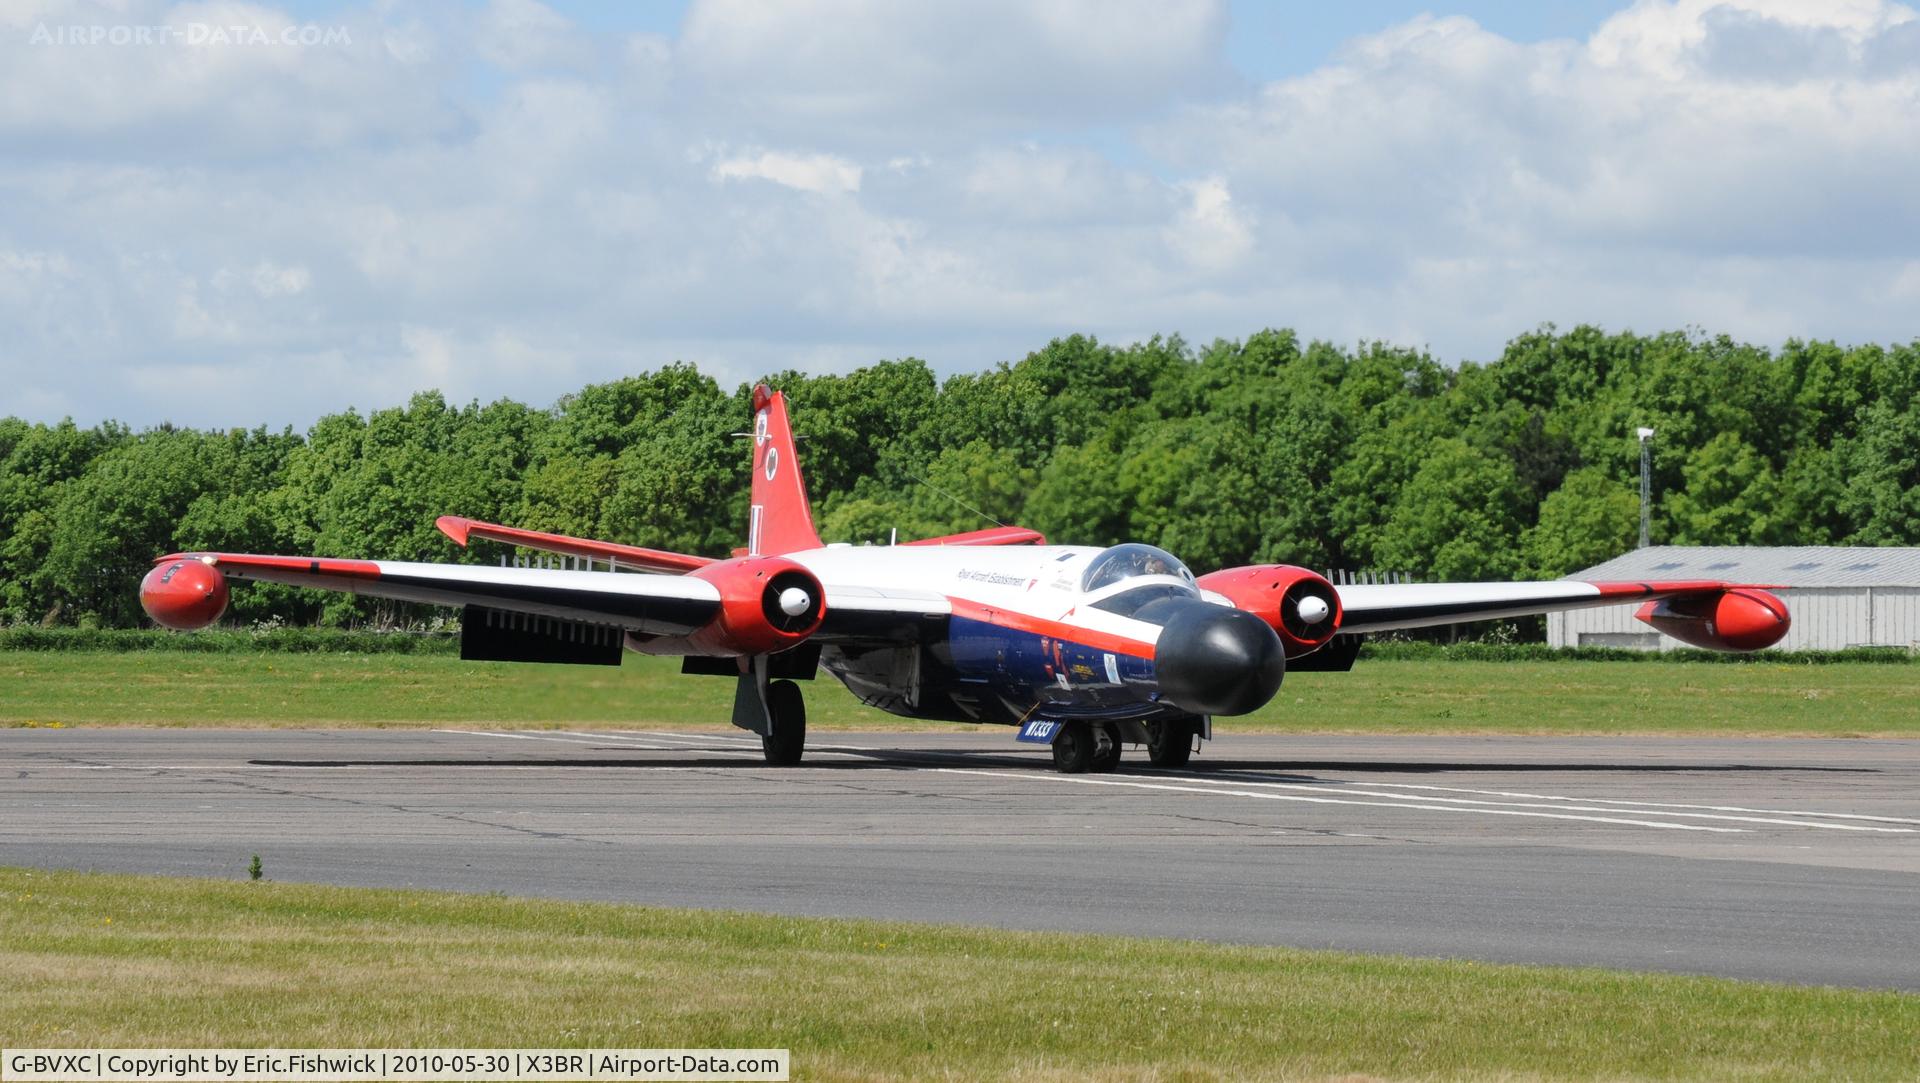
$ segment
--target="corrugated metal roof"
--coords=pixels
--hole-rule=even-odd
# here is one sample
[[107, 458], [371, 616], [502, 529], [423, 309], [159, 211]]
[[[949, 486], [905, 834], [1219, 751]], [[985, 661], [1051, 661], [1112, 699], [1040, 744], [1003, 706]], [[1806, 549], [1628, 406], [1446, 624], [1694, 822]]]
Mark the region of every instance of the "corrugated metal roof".
[[1655, 546], [1637, 550], [1573, 574], [1569, 578], [1587, 580], [1712, 579], [1806, 587], [1867, 586], [1920, 586], [1920, 548], [1876, 547], [1705, 547]]

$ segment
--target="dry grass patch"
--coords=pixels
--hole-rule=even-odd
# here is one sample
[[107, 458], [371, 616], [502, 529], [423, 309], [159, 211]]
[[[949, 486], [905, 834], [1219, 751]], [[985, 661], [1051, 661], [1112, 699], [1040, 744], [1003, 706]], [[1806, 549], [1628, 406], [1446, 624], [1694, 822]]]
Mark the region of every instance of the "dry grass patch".
[[1226, 1079], [1910, 1079], [1920, 1074], [1920, 998], [1899, 994], [1786, 987], [1699, 978], [1421, 960], [1164, 941], [749, 915], [415, 892], [0, 869], [0, 1045], [787, 1046], [801, 1078]]

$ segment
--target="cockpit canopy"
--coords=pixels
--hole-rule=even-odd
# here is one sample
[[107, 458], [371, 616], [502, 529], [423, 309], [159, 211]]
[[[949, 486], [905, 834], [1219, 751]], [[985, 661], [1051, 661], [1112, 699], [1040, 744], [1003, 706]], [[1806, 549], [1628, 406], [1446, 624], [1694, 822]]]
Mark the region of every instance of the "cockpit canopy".
[[1146, 576], [1172, 576], [1191, 586], [1195, 580], [1192, 572], [1172, 554], [1153, 546], [1139, 543], [1128, 543], [1111, 547], [1094, 556], [1083, 573], [1081, 588], [1083, 592], [1097, 591], [1125, 580]]

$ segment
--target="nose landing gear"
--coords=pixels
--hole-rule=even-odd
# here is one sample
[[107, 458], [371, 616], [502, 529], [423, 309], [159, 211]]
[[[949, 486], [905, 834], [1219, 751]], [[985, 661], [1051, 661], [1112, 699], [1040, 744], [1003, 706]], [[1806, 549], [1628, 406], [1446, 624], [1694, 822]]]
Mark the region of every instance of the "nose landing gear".
[[1153, 767], [1176, 768], [1187, 766], [1192, 753], [1196, 728], [1195, 723], [1179, 720], [1148, 723], [1148, 758]]
[[1083, 722], [1067, 722], [1052, 744], [1055, 768], [1063, 774], [1092, 773], [1107, 773], [1118, 769], [1121, 756], [1121, 744], [1117, 735], [1110, 727]]

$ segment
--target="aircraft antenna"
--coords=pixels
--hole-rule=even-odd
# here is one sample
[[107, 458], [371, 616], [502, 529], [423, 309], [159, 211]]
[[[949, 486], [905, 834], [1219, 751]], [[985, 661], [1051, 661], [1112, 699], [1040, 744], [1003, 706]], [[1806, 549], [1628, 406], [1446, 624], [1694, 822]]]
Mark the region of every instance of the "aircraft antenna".
[[1008, 525], [978, 508], [968, 503], [949, 491], [916, 474], [909, 470], [905, 470], [908, 476], [932, 489], [962, 507], [973, 512], [997, 526], [1004, 527]]

